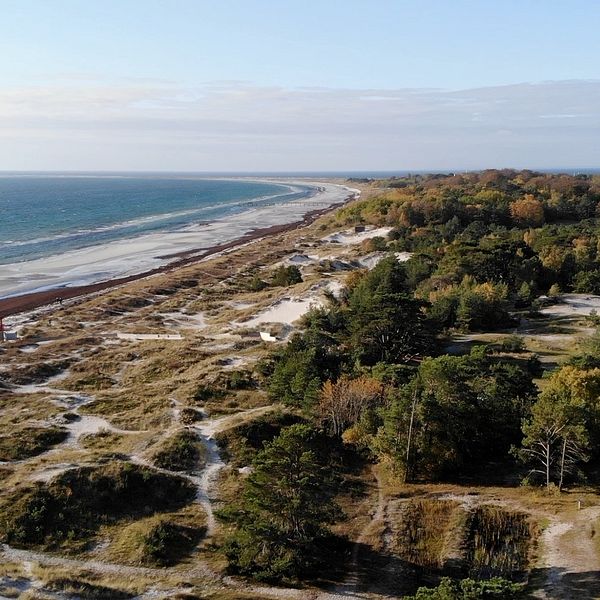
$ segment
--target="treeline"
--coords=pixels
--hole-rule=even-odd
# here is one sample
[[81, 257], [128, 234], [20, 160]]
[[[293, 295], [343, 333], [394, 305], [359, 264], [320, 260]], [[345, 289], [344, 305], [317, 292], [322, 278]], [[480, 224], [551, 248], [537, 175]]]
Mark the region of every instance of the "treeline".
[[439, 323], [428, 312], [428, 303], [416, 298], [405, 267], [390, 255], [370, 271], [353, 272], [339, 298], [332, 298], [329, 307], [310, 311], [304, 319], [303, 330], [257, 367], [273, 401], [281, 402], [304, 416], [304, 423], [287, 426], [255, 456], [240, 502], [220, 515], [234, 527], [224, 549], [232, 571], [265, 580], [296, 581], [315, 576], [337, 556], [343, 556], [343, 542], [332, 536], [329, 526], [342, 516], [334, 500], [344, 475], [343, 454], [350, 452], [368, 461], [385, 461], [398, 476], [410, 481], [431, 481], [473, 474], [490, 461], [511, 461], [510, 448], [522, 442], [521, 422], [529, 413], [537, 395], [528, 363], [522, 366], [501, 360], [483, 347], [463, 357], [439, 355]]
[[[507, 303], [521, 307], [528, 306], [538, 295], [571, 291], [586, 293], [600, 293], [600, 271], [598, 267], [599, 237], [596, 217], [600, 195], [600, 177], [548, 175], [524, 171], [485, 171], [487, 172], [452, 176], [422, 176], [388, 181], [388, 190], [377, 197], [348, 206], [336, 214], [339, 224], [369, 223], [393, 228], [384, 244], [388, 250], [415, 252], [411, 269], [418, 285], [417, 295], [445, 307], [447, 323], [454, 325], [457, 301], [451, 299], [463, 294], [481, 296], [482, 292], [472, 288], [487, 282], [493, 286], [497, 304]], [[463, 283], [464, 277], [470, 277], [471, 281]]]

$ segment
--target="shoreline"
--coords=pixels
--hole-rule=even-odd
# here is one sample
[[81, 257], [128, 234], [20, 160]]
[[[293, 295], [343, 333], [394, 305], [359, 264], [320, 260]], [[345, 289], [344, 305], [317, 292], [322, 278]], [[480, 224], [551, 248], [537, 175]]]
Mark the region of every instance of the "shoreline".
[[348, 196], [341, 202], [334, 203], [326, 207], [312, 210], [305, 213], [301, 219], [292, 222], [267, 226], [262, 228], [253, 228], [244, 234], [231, 240], [203, 248], [193, 249], [181, 251], [164, 258], [173, 258], [177, 259], [163, 265], [134, 274], [111, 278], [90, 284], [58, 287], [46, 290], [26, 293], [0, 299], [0, 319], [37, 309], [47, 305], [71, 299], [96, 293], [160, 274], [171, 272], [183, 267], [196, 263], [215, 255], [262, 239], [309, 226], [322, 216], [336, 210], [357, 199], [360, 195], [360, 191], [347, 188]]

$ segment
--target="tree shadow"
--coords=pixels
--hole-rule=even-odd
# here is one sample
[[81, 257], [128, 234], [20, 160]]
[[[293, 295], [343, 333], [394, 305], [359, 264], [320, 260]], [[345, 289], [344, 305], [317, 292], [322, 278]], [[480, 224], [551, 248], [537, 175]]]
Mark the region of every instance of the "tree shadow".
[[[428, 585], [437, 585], [443, 573], [428, 572], [390, 552], [377, 550], [367, 544], [360, 543], [352, 551], [344, 557], [345, 561], [344, 568], [337, 569], [334, 577], [321, 578], [317, 583], [320, 587], [330, 591], [334, 590], [337, 595], [351, 599], [360, 597], [366, 592], [376, 597], [394, 599], [415, 593], [420, 586]], [[447, 575], [454, 576], [459, 575], [449, 568]]]
[[595, 600], [600, 597], [600, 571], [589, 571], [577, 573], [567, 572], [560, 568], [538, 568], [531, 571], [527, 588], [528, 592], [532, 593], [540, 589], [544, 589], [549, 600], [565, 600], [569, 599], [586, 600]]

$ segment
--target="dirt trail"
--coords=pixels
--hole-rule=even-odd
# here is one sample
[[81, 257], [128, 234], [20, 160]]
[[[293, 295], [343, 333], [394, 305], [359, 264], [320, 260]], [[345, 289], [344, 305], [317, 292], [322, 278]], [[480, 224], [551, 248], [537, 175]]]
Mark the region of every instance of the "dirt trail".
[[534, 597], [547, 600], [566, 600], [576, 598], [580, 600], [591, 600], [600, 597], [600, 547], [595, 539], [597, 522], [600, 517], [600, 507], [583, 508], [572, 520], [561, 520], [556, 517], [544, 531], [541, 537], [541, 553], [540, 568], [544, 569], [545, 581], [542, 588], [534, 593]]
[[[220, 456], [214, 436], [219, 432], [224, 431], [243, 422], [250, 417], [261, 415], [278, 407], [272, 405], [249, 409], [233, 414], [206, 420], [193, 427], [207, 450], [207, 462], [201, 474], [193, 475], [178, 473], [164, 469], [158, 469], [142, 456], [136, 455], [131, 456], [132, 462], [144, 465], [169, 475], [183, 476], [191, 481], [197, 488], [197, 501], [205, 508], [207, 519], [207, 538], [213, 534], [216, 527], [216, 523], [212, 503], [212, 498], [217, 480], [218, 472], [226, 465]], [[38, 552], [16, 549], [3, 544], [0, 548], [0, 560], [28, 564], [35, 564], [73, 569], [83, 569], [103, 575], [116, 575], [130, 577], [143, 576], [155, 579], [164, 573], [164, 569], [157, 569], [116, 564], [97, 560], [79, 560]], [[223, 578], [211, 568], [197, 560], [193, 568], [180, 573], [184, 578], [199, 577], [237, 588], [250, 589], [264, 596], [279, 598], [309, 598], [306, 592], [258, 586], [254, 587], [244, 585], [232, 578]], [[150, 590], [138, 598], [168, 598], [170, 593], [157, 590]], [[29, 587], [42, 588], [40, 583], [29, 577]], [[166, 430], [164, 435], [169, 435], [179, 424], [175, 422], [173, 426]], [[179, 414], [176, 406], [173, 411], [176, 422]]]
[[[361, 572], [359, 566], [360, 551], [372, 536], [374, 531], [383, 527], [384, 532], [387, 528], [386, 523], [387, 505], [380, 478], [377, 469], [373, 469], [377, 487], [377, 502], [370, 512], [370, 519], [363, 528], [353, 546], [351, 560], [345, 580], [331, 591], [318, 593], [314, 598], [318, 600], [365, 600], [379, 596], [378, 595], [360, 590], [361, 578]], [[366, 502], [370, 502], [372, 498], [368, 498]]]
[[201, 473], [197, 479], [197, 500], [202, 506], [206, 513], [207, 525], [206, 538], [210, 538], [215, 531], [216, 523], [211, 496], [216, 485], [219, 472], [225, 465], [220, 455], [218, 447], [214, 437], [219, 432], [224, 431], [242, 422], [249, 417], [257, 416], [275, 409], [276, 407], [271, 405], [250, 409], [231, 415], [204, 421], [192, 427], [195, 431], [206, 450], [206, 463]]

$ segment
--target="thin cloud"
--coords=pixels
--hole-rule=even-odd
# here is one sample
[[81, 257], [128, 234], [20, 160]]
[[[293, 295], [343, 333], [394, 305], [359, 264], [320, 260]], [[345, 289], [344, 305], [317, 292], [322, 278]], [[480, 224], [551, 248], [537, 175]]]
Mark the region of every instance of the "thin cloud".
[[600, 81], [577, 81], [529, 83], [466, 90], [412, 89], [394, 90], [260, 87], [240, 82], [210, 82], [199, 88], [186, 88], [162, 81], [83, 82], [78, 79], [35, 87], [0, 89], [0, 159], [7, 169], [137, 169], [282, 170], [388, 168], [472, 168], [488, 166], [594, 165], [600, 162], [598, 131], [600, 127]]

